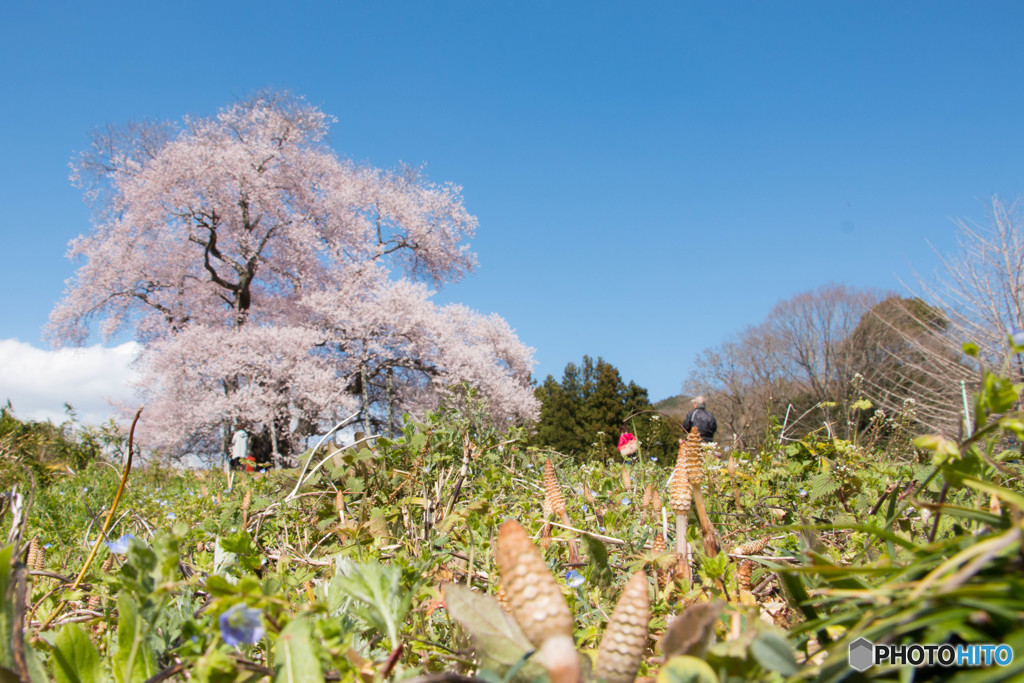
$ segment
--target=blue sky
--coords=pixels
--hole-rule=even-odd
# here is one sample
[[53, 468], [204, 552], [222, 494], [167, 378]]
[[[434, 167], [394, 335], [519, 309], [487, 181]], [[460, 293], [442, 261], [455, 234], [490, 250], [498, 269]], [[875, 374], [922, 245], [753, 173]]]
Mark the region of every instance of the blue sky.
[[[926, 239], [943, 251], [952, 248], [955, 217], [983, 220], [990, 195], [1013, 199], [1024, 190], [1022, 105], [1024, 4], [1008, 2], [826, 2], [612, 3], [608, 2], [56, 3], [5, 3], [0, 11], [0, 91], [4, 143], [0, 163], [0, 288], [0, 340], [21, 340], [7, 348], [46, 349], [39, 332], [75, 266], [63, 257], [68, 239], [89, 230], [89, 211], [67, 179], [67, 163], [94, 127], [141, 118], [176, 119], [188, 113], [205, 115], [263, 88], [289, 89], [337, 117], [330, 142], [339, 155], [383, 167], [425, 163], [430, 179], [463, 184], [466, 205], [479, 219], [477, 272], [438, 297], [504, 316], [536, 353], [538, 376], [559, 375], [567, 362], [601, 355], [659, 399], [679, 392], [697, 352], [764, 317], [779, 299], [833, 282], [901, 291], [900, 279], [936, 265]], [[61, 388], [56, 378], [50, 381], [52, 402]]]

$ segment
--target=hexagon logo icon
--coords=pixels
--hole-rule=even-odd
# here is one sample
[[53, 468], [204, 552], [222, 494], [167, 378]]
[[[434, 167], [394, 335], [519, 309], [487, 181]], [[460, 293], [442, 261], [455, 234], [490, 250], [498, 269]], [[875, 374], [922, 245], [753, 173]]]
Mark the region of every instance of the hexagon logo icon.
[[872, 642], [864, 638], [858, 638], [849, 645], [848, 660], [850, 666], [857, 671], [863, 672], [874, 664], [874, 647]]

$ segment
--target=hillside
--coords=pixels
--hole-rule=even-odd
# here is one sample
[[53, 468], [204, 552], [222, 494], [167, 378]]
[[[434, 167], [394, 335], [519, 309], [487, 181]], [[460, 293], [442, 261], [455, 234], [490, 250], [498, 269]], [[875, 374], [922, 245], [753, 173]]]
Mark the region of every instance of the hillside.
[[659, 411], [674, 417], [684, 417], [689, 410], [692, 396], [680, 394], [657, 401], [653, 404], [654, 408]]

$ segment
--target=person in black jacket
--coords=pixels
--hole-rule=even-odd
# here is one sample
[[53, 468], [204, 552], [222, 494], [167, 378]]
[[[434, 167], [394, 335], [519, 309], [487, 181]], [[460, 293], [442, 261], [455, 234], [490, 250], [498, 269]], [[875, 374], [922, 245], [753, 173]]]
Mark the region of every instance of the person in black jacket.
[[712, 442], [717, 428], [717, 423], [713, 415], [706, 409], [705, 398], [702, 396], [698, 396], [693, 399], [692, 404], [693, 408], [687, 415], [683, 422], [684, 429], [689, 432], [692, 427], [696, 426], [704, 442]]

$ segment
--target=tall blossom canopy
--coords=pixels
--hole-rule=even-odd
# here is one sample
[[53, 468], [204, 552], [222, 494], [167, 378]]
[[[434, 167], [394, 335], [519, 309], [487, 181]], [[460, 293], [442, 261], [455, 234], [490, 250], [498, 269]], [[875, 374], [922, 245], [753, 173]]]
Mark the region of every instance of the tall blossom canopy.
[[212, 118], [186, 118], [179, 124], [136, 124], [97, 132], [92, 148], [72, 163], [72, 179], [84, 187], [97, 212], [93, 231], [72, 241], [68, 256], [82, 263], [52, 315], [48, 333], [58, 343], [84, 343], [96, 323], [105, 338], [129, 330], [146, 345], [140, 363], [149, 418], [144, 430], [169, 452], [216, 443], [227, 424], [288, 433], [274, 435], [294, 439], [322, 428], [324, 421], [367, 402], [373, 420], [402, 410], [421, 411], [432, 406], [454, 386], [467, 382], [488, 399], [494, 418], [502, 422], [533, 420], [538, 408], [528, 385], [533, 350], [523, 345], [500, 316], [484, 316], [460, 306], [437, 306], [429, 288], [457, 280], [474, 268], [475, 258], [467, 246], [478, 224], [464, 206], [458, 185], [430, 183], [414, 168], [385, 171], [340, 160], [325, 144], [331, 118], [301, 99], [286, 94], [266, 93], [225, 108]]

